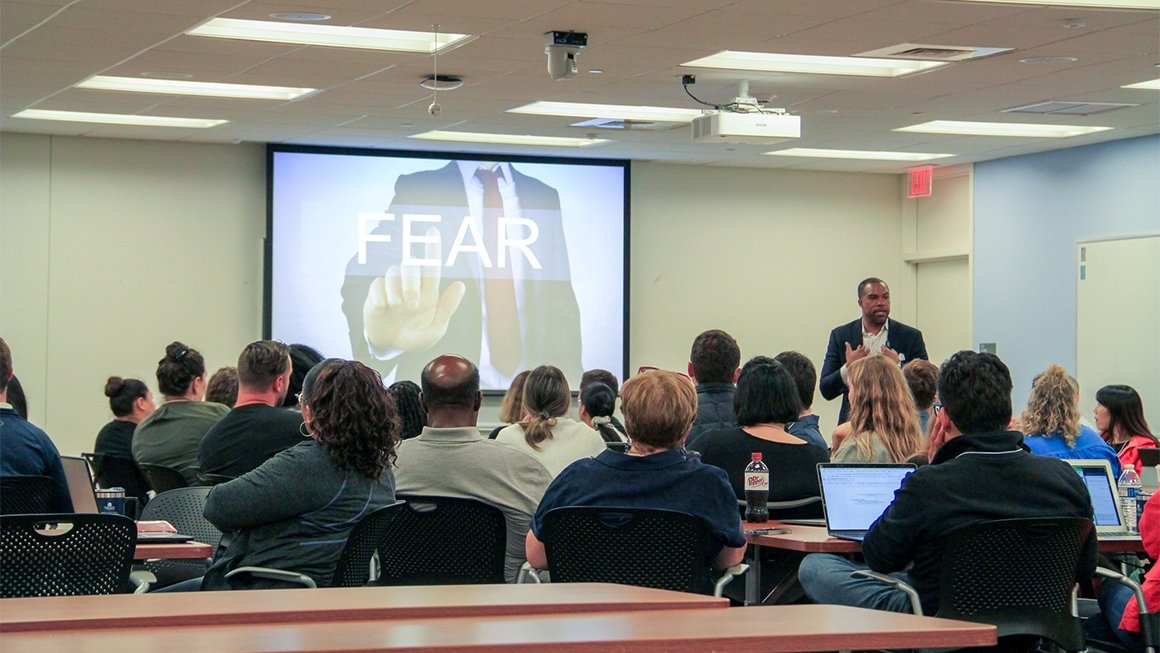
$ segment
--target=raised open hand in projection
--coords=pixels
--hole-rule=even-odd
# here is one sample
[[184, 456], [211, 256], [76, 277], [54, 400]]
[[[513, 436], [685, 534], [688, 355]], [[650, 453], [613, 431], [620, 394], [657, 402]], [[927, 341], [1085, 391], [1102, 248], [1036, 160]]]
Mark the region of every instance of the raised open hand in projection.
[[463, 282], [455, 281], [440, 293], [442, 264], [443, 259], [441, 237], [437, 229], [432, 228], [427, 233], [423, 261], [432, 263], [428, 265], [412, 263], [391, 265], [382, 277], [376, 277], [369, 288], [363, 309], [365, 335], [374, 350], [379, 352], [424, 350], [433, 346], [445, 335], [450, 320], [460, 305], [466, 289]]

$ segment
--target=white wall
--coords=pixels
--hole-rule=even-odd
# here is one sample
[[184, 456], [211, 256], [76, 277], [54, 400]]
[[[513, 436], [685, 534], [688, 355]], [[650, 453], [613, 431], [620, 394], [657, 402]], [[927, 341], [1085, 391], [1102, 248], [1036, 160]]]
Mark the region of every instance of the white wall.
[[[0, 332], [13, 348], [17, 373], [28, 390], [32, 420], [44, 426], [65, 454], [91, 450], [96, 431], [110, 416], [101, 388], [109, 373], [138, 377], [155, 389], [154, 369], [166, 343], [179, 338], [202, 351], [211, 370], [234, 363], [243, 345], [261, 336], [261, 241], [265, 227], [265, 159], [262, 145], [239, 146], [4, 134], [0, 136]], [[692, 339], [705, 328], [723, 328], [738, 338], [744, 357], [796, 348], [821, 365], [830, 328], [858, 316], [854, 286], [870, 274], [891, 280], [902, 276], [899, 184], [896, 176], [717, 168], [638, 163], [633, 165], [630, 318], [631, 370], [644, 363], [684, 371]], [[835, 423], [838, 405], [817, 399], [825, 431]], [[895, 300], [895, 317], [911, 321], [915, 307]], [[498, 401], [489, 399], [481, 421], [493, 422]]]
[[[1020, 411], [1029, 393], [1031, 378], [1053, 361], [1074, 372], [1076, 368], [1076, 242], [1160, 233], [1160, 136], [1148, 136], [975, 164], [974, 178], [974, 341], [997, 343], [998, 354], [1009, 366], [1013, 375], [1015, 411]], [[1086, 406], [1098, 388], [1080, 388]], [[1146, 409], [1160, 402], [1160, 397], [1143, 397]], [[1106, 306], [1107, 319], [1117, 319], [1116, 306]], [[1132, 378], [1120, 381], [1132, 386]]]

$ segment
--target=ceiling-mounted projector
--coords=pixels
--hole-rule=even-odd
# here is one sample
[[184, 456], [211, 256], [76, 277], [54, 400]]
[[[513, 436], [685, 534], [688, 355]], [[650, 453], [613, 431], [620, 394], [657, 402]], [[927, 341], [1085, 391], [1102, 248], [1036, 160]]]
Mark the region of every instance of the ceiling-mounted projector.
[[801, 134], [800, 117], [785, 114], [749, 112], [744, 113], [730, 112], [711, 112], [694, 119], [692, 123], [692, 140], [696, 142], [707, 142], [768, 145], [799, 138]]

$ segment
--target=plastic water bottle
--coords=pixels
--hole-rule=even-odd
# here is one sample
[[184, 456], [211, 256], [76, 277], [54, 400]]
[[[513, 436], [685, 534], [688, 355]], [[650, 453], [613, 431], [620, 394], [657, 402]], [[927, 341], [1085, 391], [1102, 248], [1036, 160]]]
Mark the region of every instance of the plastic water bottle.
[[769, 470], [762, 460], [762, 453], [754, 451], [751, 455], [751, 463], [744, 469], [744, 481], [746, 504], [745, 521], [753, 523], [768, 522]]
[[1137, 505], [1137, 495], [1140, 491], [1141, 485], [1140, 477], [1135, 470], [1134, 465], [1125, 465], [1117, 483], [1122, 515], [1127, 529], [1133, 533], [1138, 532]]

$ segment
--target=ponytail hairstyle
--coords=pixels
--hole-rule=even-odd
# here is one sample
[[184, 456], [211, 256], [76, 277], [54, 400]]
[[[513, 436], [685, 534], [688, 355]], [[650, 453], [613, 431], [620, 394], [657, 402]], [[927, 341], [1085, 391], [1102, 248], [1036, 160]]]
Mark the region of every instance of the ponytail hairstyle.
[[1080, 428], [1080, 416], [1075, 397], [1075, 391], [1065, 370], [1057, 364], [1051, 364], [1033, 379], [1031, 392], [1026, 407], [1021, 416], [1021, 424], [1023, 432], [1028, 435], [1043, 435], [1047, 437], [1061, 436], [1069, 447], [1074, 447]]
[[624, 442], [625, 440], [611, 422], [611, 416], [615, 407], [616, 395], [612, 388], [601, 382], [592, 382], [580, 392], [580, 402], [586, 412], [591, 419], [592, 425], [606, 442]]
[[529, 373], [524, 385], [523, 404], [526, 419], [521, 422], [527, 443], [535, 450], [539, 450], [542, 442], [552, 437], [552, 430], [557, 422], [557, 418], [566, 415], [570, 406], [570, 390], [566, 377], [560, 369], [549, 365], [543, 365], [534, 369]]
[[110, 407], [115, 417], [125, 417], [132, 414], [136, 400], [147, 396], [149, 391], [145, 383], [141, 380], [132, 378], [127, 379], [117, 376], [109, 376], [104, 389], [105, 396], [109, 398]]
[[178, 341], [174, 341], [166, 347], [165, 357], [159, 361], [156, 373], [160, 392], [167, 397], [179, 397], [186, 394], [195, 378], [204, 377], [206, 370], [204, 358], [198, 351]]

